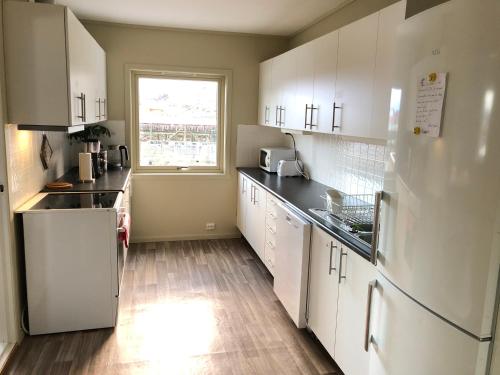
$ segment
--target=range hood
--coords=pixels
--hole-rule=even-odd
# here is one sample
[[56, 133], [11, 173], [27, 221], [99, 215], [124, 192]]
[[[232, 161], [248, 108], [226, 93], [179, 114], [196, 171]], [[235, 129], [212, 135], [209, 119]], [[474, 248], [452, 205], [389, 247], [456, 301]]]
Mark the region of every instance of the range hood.
[[84, 130], [84, 125], [68, 126], [46, 125], [34, 125], [22, 124], [18, 124], [17, 127], [18, 130], [39, 131], [51, 131], [64, 132], [70, 134], [82, 131]]

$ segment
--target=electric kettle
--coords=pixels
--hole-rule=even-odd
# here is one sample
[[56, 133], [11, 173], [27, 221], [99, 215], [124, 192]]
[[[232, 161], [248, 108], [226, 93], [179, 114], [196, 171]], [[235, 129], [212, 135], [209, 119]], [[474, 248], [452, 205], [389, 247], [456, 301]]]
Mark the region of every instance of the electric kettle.
[[108, 160], [107, 164], [109, 169], [121, 169], [125, 166], [125, 162], [129, 160], [128, 148], [124, 145], [108, 145]]

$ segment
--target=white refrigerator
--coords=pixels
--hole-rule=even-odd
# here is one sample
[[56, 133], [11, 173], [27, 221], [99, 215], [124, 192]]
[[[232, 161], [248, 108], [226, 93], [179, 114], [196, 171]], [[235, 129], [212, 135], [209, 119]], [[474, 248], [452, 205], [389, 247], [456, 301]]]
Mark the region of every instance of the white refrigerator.
[[366, 348], [370, 353], [370, 375], [488, 375], [497, 312], [500, 253], [500, 0], [452, 0], [407, 19], [398, 30], [398, 59], [393, 82], [387, 161], [383, 195], [380, 207], [380, 226], [376, 258], [378, 274], [370, 289], [367, 313]]

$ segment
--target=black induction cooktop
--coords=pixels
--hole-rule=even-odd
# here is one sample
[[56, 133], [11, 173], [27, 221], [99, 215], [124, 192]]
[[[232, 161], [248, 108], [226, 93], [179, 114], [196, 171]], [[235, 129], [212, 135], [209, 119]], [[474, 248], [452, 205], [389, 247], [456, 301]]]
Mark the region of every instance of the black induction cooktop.
[[70, 209], [93, 208], [110, 208], [114, 207], [119, 192], [107, 192], [105, 193], [75, 193], [53, 194], [49, 194], [42, 199], [40, 201], [30, 208], [30, 210], [59, 209]]

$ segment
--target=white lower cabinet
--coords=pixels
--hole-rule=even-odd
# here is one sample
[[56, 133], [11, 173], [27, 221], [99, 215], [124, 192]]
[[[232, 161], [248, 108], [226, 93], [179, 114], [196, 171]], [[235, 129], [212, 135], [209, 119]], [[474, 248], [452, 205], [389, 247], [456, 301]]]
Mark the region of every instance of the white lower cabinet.
[[336, 336], [335, 355], [334, 359], [339, 366], [346, 375], [364, 375], [368, 374], [369, 362], [369, 354], [365, 350], [364, 345], [366, 328], [366, 317], [368, 305], [368, 285], [374, 278], [376, 274], [376, 269], [370, 262], [364, 259], [346, 246], [342, 245], [339, 266], [339, 289]]
[[259, 257], [265, 263], [265, 226], [266, 204], [266, 192], [254, 182], [240, 173], [239, 178], [238, 208], [237, 217], [237, 225], [240, 230]]
[[312, 231], [310, 255], [310, 263], [308, 307], [308, 326], [315, 334], [332, 357], [334, 357], [336, 322], [339, 289], [338, 278], [338, 265], [340, 250], [338, 242], [316, 226], [313, 226]]
[[322, 344], [346, 375], [368, 375], [369, 363], [369, 354], [365, 352], [364, 345], [368, 290], [369, 282], [375, 277], [376, 271], [374, 266], [369, 262], [319, 228], [315, 226], [312, 231], [308, 305], [308, 325]]
[[248, 182], [249, 184], [248, 178], [244, 177], [240, 172], [238, 175], [238, 193], [237, 198], [238, 196], [237, 205], [237, 226], [241, 233], [246, 236], [246, 219], [247, 213], [246, 215], [247, 210], [248, 190], [247, 192], [248, 186]]

